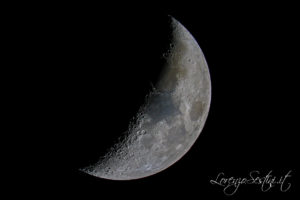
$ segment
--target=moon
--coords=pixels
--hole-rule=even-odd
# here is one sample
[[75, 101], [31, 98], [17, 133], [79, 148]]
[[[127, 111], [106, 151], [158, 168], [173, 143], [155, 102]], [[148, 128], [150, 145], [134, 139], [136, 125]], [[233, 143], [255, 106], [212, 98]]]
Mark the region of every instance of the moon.
[[172, 165], [185, 155], [193, 145], [200, 134], [203, 128], [208, 115], [211, 98], [211, 83], [209, 71], [205, 58], [201, 49], [194, 38], [184, 26], [170, 15], [169, 21], [171, 28], [171, 41], [169, 49], [163, 56], [165, 61], [159, 80], [145, 98], [145, 102], [140, 108], [136, 116], [129, 124], [128, 130], [104, 156], [100, 158], [98, 162], [80, 170], [88, 174], [101, 178], [115, 180], [129, 180], [142, 178], [159, 173]]

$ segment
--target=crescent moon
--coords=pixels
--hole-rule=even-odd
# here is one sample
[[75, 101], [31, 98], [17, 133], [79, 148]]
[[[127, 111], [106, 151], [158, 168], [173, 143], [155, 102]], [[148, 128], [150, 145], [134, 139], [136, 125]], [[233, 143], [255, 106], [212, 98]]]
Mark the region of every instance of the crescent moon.
[[160, 78], [153, 89], [146, 98], [144, 106], [142, 105], [134, 121], [131, 122], [125, 136], [116, 143], [96, 164], [80, 169], [91, 175], [101, 178], [115, 180], [127, 180], [143, 178], [160, 172], [171, 166], [186, 154], [195, 142], [202, 130], [208, 115], [211, 98], [211, 83], [209, 71], [206, 61], [201, 49], [194, 38], [182, 24], [172, 17], [170, 17], [170, 23], [172, 30], [172, 38], [169, 50], [164, 56], [166, 63], [163, 67]]

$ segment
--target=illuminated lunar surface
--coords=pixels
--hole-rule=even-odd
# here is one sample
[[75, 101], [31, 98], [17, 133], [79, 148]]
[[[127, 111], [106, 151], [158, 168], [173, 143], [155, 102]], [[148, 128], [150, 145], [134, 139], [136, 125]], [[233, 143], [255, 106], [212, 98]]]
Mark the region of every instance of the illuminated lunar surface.
[[94, 176], [106, 179], [119, 180], [127, 180], [143, 178], [157, 173], [169, 167], [185, 155], [195, 142], [202, 130], [208, 115], [211, 97], [211, 82], [208, 67], [202, 51], [196, 41], [186, 28], [171, 16], [172, 38], [169, 51], [164, 55], [166, 63], [162, 68], [162, 72], [160, 78], [155, 87], [145, 99], [145, 103], [141, 107], [135, 118], [130, 124], [125, 136], [121, 139], [95, 164], [81, 170]]

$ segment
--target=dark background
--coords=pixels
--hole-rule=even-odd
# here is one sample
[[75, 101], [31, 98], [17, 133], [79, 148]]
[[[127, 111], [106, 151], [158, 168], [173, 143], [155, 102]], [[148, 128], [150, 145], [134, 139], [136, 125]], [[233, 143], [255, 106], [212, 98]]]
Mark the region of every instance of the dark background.
[[[33, 102], [38, 108], [35, 114], [38, 125], [31, 134], [35, 144], [32, 148], [38, 162], [29, 176], [38, 178], [28, 191], [42, 197], [46, 195], [73, 197], [105, 199], [128, 198], [138, 199], [146, 197], [155, 198], [177, 198], [180, 194], [185, 198], [227, 198], [220, 187], [210, 183], [220, 172], [224, 172], [226, 177], [248, 177], [249, 171], [258, 170], [263, 176], [273, 169], [273, 175], [280, 177], [292, 169], [291, 188], [287, 193], [280, 192], [277, 186], [264, 194], [257, 185], [241, 185], [234, 197], [242, 199], [251, 196], [271, 197], [278, 196], [286, 199], [296, 191], [296, 144], [298, 109], [296, 96], [298, 92], [297, 77], [298, 62], [295, 58], [298, 54], [296, 36], [296, 14], [292, 6], [284, 5], [220, 5], [192, 4], [188, 6], [176, 5], [170, 7], [143, 5], [85, 5], [72, 3], [67, 5], [41, 5], [33, 12], [25, 11], [26, 17], [17, 19], [24, 37], [20, 42], [30, 46], [28, 61], [32, 63], [28, 69], [34, 79], [30, 79], [35, 97]], [[143, 102], [145, 96], [156, 81], [163, 61], [161, 56], [169, 44], [169, 30], [167, 24], [167, 15], [172, 15], [188, 29], [198, 42], [205, 56], [210, 70], [212, 85], [212, 100], [209, 114], [203, 130], [193, 147], [181, 160], [161, 173], [142, 179], [130, 181], [113, 181], [96, 178], [82, 173], [78, 169], [96, 161], [99, 155], [104, 152], [122, 132], [126, 131], [129, 122]]]

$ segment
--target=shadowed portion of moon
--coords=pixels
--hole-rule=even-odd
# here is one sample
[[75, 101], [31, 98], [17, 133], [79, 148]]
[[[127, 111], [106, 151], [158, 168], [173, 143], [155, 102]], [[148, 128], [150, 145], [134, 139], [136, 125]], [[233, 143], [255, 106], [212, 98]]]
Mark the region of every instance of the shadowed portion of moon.
[[[136, 114], [143, 103], [153, 84], [157, 82], [164, 61], [163, 54], [169, 46], [170, 40], [169, 36], [170, 30], [166, 25], [167, 17], [159, 15], [150, 16], [146, 13], [119, 13], [110, 20], [100, 20], [99, 16], [89, 15], [65, 22], [59, 33], [59, 50], [54, 52], [65, 58], [51, 64], [51, 71], [54, 65], [57, 69], [55, 73], [60, 79], [52, 79], [57, 86], [60, 98], [54, 99], [59, 105], [61, 115], [55, 119], [61, 123], [61, 127], [68, 127], [67, 129], [58, 129], [64, 133], [59, 133], [59, 148], [64, 149], [66, 153], [63, 157], [68, 160], [68, 165], [77, 173], [78, 168], [82, 168], [98, 161], [100, 156], [105, 154], [116, 142], [122, 133], [128, 129], [128, 123]], [[55, 63], [60, 63], [59, 68]], [[69, 148], [64, 148], [67, 143]], [[136, 15], [141, 16], [137, 19]]]
[[161, 70], [161, 76], [155, 85], [146, 97], [145, 102], [139, 109], [136, 116], [129, 124], [128, 130], [119, 141], [112, 146], [109, 151], [94, 164], [82, 169], [82, 171], [94, 176], [107, 179], [118, 180], [128, 180], [141, 178], [155, 174], [169, 167], [181, 158], [192, 146], [201, 132], [207, 117], [209, 109], [211, 96], [211, 85], [209, 71], [203, 54], [199, 46], [196, 41], [188, 31], [174, 18], [170, 17], [169, 19], [171, 30], [171, 40], [168, 50], [163, 55], [165, 63]]

